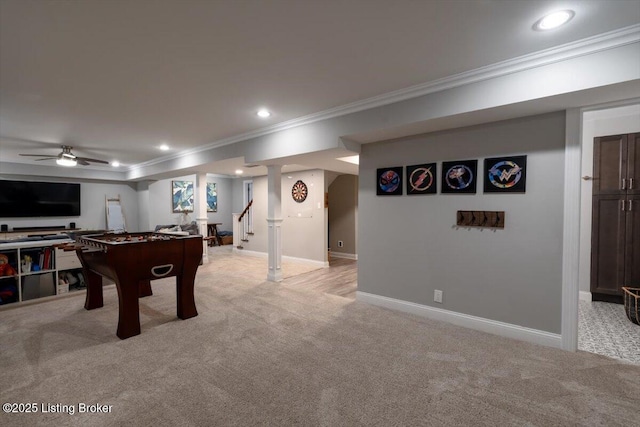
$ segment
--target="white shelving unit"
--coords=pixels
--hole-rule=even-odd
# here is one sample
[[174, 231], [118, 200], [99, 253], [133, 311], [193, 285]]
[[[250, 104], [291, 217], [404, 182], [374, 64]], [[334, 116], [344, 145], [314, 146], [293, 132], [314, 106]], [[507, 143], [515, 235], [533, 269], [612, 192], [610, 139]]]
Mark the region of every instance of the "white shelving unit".
[[[6, 255], [11, 266], [18, 272], [17, 276], [0, 276], [0, 292], [14, 287], [17, 292], [15, 297], [3, 299], [0, 306], [8, 304], [21, 302], [60, 294], [68, 292], [68, 287], [58, 286], [60, 274], [64, 271], [82, 268], [80, 262], [75, 252], [65, 252], [52, 246], [61, 243], [72, 242], [68, 238], [58, 240], [43, 240], [0, 244], [0, 254]], [[31, 268], [25, 268], [25, 257], [31, 257]]]

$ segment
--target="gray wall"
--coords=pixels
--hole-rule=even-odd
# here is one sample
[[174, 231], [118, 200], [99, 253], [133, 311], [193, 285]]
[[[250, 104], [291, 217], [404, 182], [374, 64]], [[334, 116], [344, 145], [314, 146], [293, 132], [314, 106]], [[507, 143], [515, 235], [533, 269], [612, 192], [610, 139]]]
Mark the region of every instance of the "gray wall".
[[[358, 203], [358, 177], [353, 175], [341, 175], [334, 180], [329, 187], [329, 244], [332, 254], [339, 253], [353, 255], [357, 254], [356, 224]], [[338, 240], [343, 241], [344, 247], [338, 247]]]
[[244, 209], [245, 207], [243, 203], [243, 181], [252, 181], [253, 178], [239, 177], [231, 180], [232, 190], [232, 214], [236, 213], [240, 214]]
[[[292, 257], [321, 262], [325, 262], [327, 254], [326, 228], [328, 219], [327, 210], [324, 206], [324, 170], [312, 170], [282, 174], [282, 252], [284, 256]], [[243, 246], [247, 250], [259, 252], [267, 252], [267, 176], [253, 178], [254, 202], [252, 206], [253, 211], [254, 235], [249, 236], [249, 242], [243, 242]], [[297, 203], [292, 200], [291, 191], [293, 184], [300, 179], [308, 186], [308, 196], [304, 203]], [[242, 189], [240, 188], [239, 197], [242, 198]]]
[[138, 199], [138, 221], [139, 231], [147, 231], [155, 229], [149, 222], [150, 218], [149, 187], [150, 183], [149, 181], [141, 181], [136, 183], [136, 187]]
[[26, 180], [24, 176], [16, 176], [2, 175], [0, 179], [53, 182], [80, 183], [81, 195], [81, 215], [74, 217], [54, 217], [44, 218], [40, 217], [26, 218], [0, 218], [0, 223], [7, 224], [10, 230], [14, 227], [31, 227], [64, 226], [69, 227], [70, 222], [75, 222], [77, 228], [89, 230], [101, 230], [106, 228], [105, 196], [113, 197], [120, 196], [127, 227], [129, 231], [138, 231], [138, 199], [135, 183], [110, 183], [73, 179], [74, 178], [30, 177]]
[[[173, 213], [172, 208], [171, 187], [174, 180], [192, 181], [195, 187], [196, 179], [196, 175], [188, 175], [179, 177], [151, 182], [148, 187], [149, 219], [149, 224], [152, 230], [157, 225], [180, 224], [182, 221], [182, 214]], [[218, 226], [218, 230], [232, 230], [232, 208], [233, 204], [232, 199], [232, 179], [217, 177], [207, 177], [207, 182], [212, 182], [217, 184], [218, 199], [218, 212], [207, 212], [208, 222], [216, 222], [223, 224]], [[193, 221], [197, 219], [197, 213], [188, 213], [188, 220]], [[197, 201], [194, 209], [197, 209]]]
[[[358, 290], [365, 292], [549, 332], [560, 333], [561, 311], [564, 152], [565, 116], [562, 112], [407, 138], [403, 140], [363, 145], [360, 157], [358, 271]], [[440, 193], [442, 161], [477, 159], [479, 176], [484, 171], [483, 158], [527, 154], [527, 173], [526, 194], [483, 194], [481, 179], [476, 195], [452, 195]], [[376, 196], [376, 168], [417, 164], [438, 161], [438, 194], [418, 196]], [[505, 230], [471, 229], [455, 227], [457, 210], [502, 210], [506, 212]], [[433, 303], [434, 289], [444, 291], [443, 304]]]

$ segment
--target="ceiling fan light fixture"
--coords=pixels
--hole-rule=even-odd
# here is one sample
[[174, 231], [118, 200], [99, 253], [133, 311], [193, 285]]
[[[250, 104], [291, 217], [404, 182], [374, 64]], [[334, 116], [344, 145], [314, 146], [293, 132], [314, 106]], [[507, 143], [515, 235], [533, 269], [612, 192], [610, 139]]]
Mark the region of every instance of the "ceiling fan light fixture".
[[56, 158], [56, 163], [61, 166], [72, 167], [77, 165], [77, 160], [74, 158], [63, 155], [57, 159]]

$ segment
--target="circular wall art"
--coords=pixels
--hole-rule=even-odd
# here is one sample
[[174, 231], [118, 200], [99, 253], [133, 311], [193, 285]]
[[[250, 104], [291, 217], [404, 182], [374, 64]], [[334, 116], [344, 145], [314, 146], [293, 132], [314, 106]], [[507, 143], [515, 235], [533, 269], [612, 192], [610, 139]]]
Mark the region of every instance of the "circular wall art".
[[520, 181], [522, 174], [522, 168], [512, 161], [500, 161], [491, 167], [488, 176], [492, 185], [501, 189], [505, 189], [513, 187]]
[[457, 164], [448, 169], [446, 176], [446, 181], [448, 186], [452, 189], [457, 190], [461, 190], [469, 186], [472, 181], [474, 177], [473, 173], [469, 167], [465, 165]]
[[385, 168], [377, 169], [377, 188], [376, 195], [402, 195], [402, 189], [403, 191], [402, 183], [403, 167], [393, 167], [391, 168]]
[[476, 193], [477, 160], [465, 160], [463, 161], [443, 162], [442, 177], [442, 193], [447, 193], [451, 194], [456, 193]]
[[407, 195], [420, 194], [436, 194], [436, 163], [407, 166]]
[[510, 156], [512, 157], [494, 158], [485, 159], [485, 171], [486, 169], [484, 192], [525, 192], [526, 172], [526, 156]]
[[297, 180], [294, 184], [292, 188], [292, 199], [298, 203], [301, 203], [305, 201], [307, 197], [308, 193], [308, 189], [306, 184], [301, 180]]

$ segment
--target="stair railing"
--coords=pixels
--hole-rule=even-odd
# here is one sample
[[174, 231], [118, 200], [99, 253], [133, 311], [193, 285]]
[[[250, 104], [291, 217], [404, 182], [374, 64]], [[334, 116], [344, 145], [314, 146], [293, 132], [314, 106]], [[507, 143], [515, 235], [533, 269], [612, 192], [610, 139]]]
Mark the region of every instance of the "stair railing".
[[249, 202], [242, 212], [238, 218], [238, 221], [242, 223], [242, 233], [241, 242], [248, 242], [248, 235], [253, 234], [251, 216], [251, 210], [253, 199], [249, 201]]

